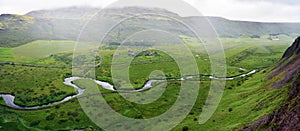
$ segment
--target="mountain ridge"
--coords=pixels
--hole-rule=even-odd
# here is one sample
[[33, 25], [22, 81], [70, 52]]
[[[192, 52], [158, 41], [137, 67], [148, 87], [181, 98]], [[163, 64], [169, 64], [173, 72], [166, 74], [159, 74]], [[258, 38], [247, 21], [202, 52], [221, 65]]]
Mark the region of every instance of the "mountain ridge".
[[292, 46], [289, 47], [284, 54], [282, 58], [289, 58], [293, 56], [294, 55], [299, 55], [300, 53], [300, 37], [298, 37], [292, 45]]
[[[23, 26], [26, 21], [21, 21], [22, 17], [32, 17], [32, 22], [28, 24], [28, 28], [22, 29], [15, 29], [10, 26], [3, 26], [3, 22], [5, 24], [4, 18], [10, 15], [0, 15], [0, 47], [15, 47], [36, 40], [46, 39], [47, 40], [55, 39], [60, 40], [77, 40], [81, 30], [89, 19], [93, 16], [100, 19], [104, 18], [107, 21], [108, 25], [112, 23], [116, 23], [121, 20], [136, 13], [147, 13], [162, 14], [168, 16], [174, 17], [186, 23], [200, 23], [208, 20], [213, 26], [220, 37], [231, 37], [236, 38], [242, 36], [258, 36], [274, 34], [276, 35], [283, 34], [290, 36], [300, 34], [300, 23], [265, 23], [259, 22], [237, 21], [227, 19], [219, 17], [195, 16], [189, 17], [181, 17], [177, 14], [164, 9], [160, 9], [137, 7], [111, 8], [103, 10], [99, 13], [97, 13], [100, 9], [96, 8], [80, 7], [73, 7], [69, 8], [64, 8], [52, 10], [43, 10], [30, 12], [25, 15], [19, 15], [18, 21], [5, 21], [11, 25]], [[162, 19], [157, 16], [157, 19], [153, 20], [146, 17], [138, 19], [132, 19], [132, 22], [128, 22], [123, 27], [121, 34], [125, 34], [124, 36], [134, 30], [141, 30], [145, 28], [148, 28], [154, 25], [158, 27], [163, 27], [164, 30], [179, 35], [193, 36], [193, 34], [188, 30], [181, 27], [175, 22]], [[90, 29], [91, 35], [99, 32], [95, 27]], [[89, 38], [88, 36], [83, 40], [97, 41], [99, 38]], [[171, 26], [168, 27], [164, 26], [167, 24]], [[120, 32], [114, 32], [115, 35]], [[110, 41], [116, 41], [114, 38]]]

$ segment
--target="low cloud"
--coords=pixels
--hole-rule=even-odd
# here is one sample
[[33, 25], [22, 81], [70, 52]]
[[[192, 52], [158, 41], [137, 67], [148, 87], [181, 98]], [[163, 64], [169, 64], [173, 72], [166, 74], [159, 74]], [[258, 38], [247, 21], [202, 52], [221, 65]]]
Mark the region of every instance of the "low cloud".
[[198, 8], [204, 15], [213, 16], [219, 16], [235, 20], [255, 21], [268, 22], [300, 22], [300, 4], [290, 4], [282, 2], [269, 2], [272, 0], [223, 0], [219, 1], [215, 0], [195, 0], [198, 6]]
[[237, 1], [244, 2], [251, 2], [249, 3], [257, 2], [261, 2], [274, 3], [278, 3], [288, 5], [300, 5], [300, 1], [298, 0], [239, 0]]
[[[238, 20], [252, 21], [273, 22], [300, 22], [300, 1], [296, 0], [185, 0], [194, 5], [203, 15], [224, 17], [229, 19]], [[44, 0], [0, 0], [0, 14], [6, 13], [15, 14], [24, 14], [28, 12], [33, 10], [48, 9], [65, 7], [72, 6], [87, 6], [102, 7], [112, 2], [112, 0], [60, 0], [62, 1]], [[181, 12], [175, 12], [180, 13]]]

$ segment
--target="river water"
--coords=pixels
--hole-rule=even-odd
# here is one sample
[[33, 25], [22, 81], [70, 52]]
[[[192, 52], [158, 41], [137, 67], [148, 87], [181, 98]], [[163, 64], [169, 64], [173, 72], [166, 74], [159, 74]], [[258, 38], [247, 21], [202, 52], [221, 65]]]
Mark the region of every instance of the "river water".
[[[80, 88], [71, 82], [81, 79], [85, 79], [87, 78], [77, 77], [70, 77], [65, 79], [64, 80], [64, 84], [67, 85], [74, 87], [77, 91], [77, 94], [75, 95], [66, 97], [62, 100], [56, 102], [48, 103], [44, 105], [39, 106], [25, 107], [17, 105], [14, 102], [15, 96], [13, 96], [9, 94], [0, 94], [0, 97], [2, 97], [7, 106], [17, 109], [37, 109], [41, 108], [55, 105], [60, 104], [64, 102], [68, 101], [73, 98], [79, 96], [83, 94], [85, 90]], [[208, 78], [218, 80], [232, 80], [243, 77], [248, 76], [257, 72], [257, 70], [252, 70], [252, 71], [247, 73], [232, 77], [222, 78], [214, 76], [208, 76]], [[147, 89], [152, 88], [152, 83], [158, 81], [162, 81], [160, 80], [148, 80], [142, 88], [137, 90], [127, 90], [123, 92], [139, 92]], [[90, 79], [107, 90], [116, 91], [113, 86], [109, 83], [93, 79]], [[182, 80], [180, 81], [192, 79], [196, 77], [200, 77], [197, 75], [193, 75], [195, 76], [187, 76], [183, 78], [177, 79], [172, 79], [175, 80]]]

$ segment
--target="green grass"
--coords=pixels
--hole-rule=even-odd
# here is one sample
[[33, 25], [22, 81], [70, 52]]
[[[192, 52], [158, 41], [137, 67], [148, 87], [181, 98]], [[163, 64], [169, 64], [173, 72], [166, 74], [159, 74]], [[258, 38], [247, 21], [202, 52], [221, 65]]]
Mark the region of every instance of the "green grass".
[[[265, 81], [265, 77], [267, 73], [260, 72], [250, 77], [227, 81], [224, 95], [218, 108], [210, 120], [202, 126], [197, 123], [208, 93], [210, 84], [209, 80], [202, 80], [196, 103], [192, 110], [184, 121], [173, 130], [182, 130], [186, 126], [190, 130], [231, 130], [254, 121], [278, 108], [285, 97], [287, 93], [288, 88], [281, 88], [272, 90], [267, 87], [277, 79]], [[76, 93], [73, 87], [67, 86], [62, 83], [63, 79], [71, 75], [71, 70], [62, 68], [32, 67], [13, 65], [2, 65], [0, 68], [0, 93], [8, 93], [16, 96], [15, 102], [20, 105], [32, 106], [50, 102], [60, 100], [69, 95]], [[38, 129], [49, 130], [95, 129], [100, 130], [97, 126], [90, 121], [81, 108], [76, 98], [71, 101], [51, 108], [39, 110], [30, 110], [28, 111], [0, 108], [1, 113], [0, 122], [1, 130], [13, 126], [12, 130], [34, 130]], [[220, 38], [224, 47], [228, 66], [227, 75], [232, 76], [247, 72], [252, 69], [264, 67], [272, 65], [278, 61], [282, 54], [288, 46], [288, 39], [277, 41], [271, 41], [263, 38], [261, 39], [239, 38], [235, 39], [227, 38]], [[22, 46], [14, 48], [0, 48], [0, 62], [13, 61], [11, 62], [29, 63], [41, 65], [62, 66], [70, 66], [73, 58], [72, 51], [76, 42], [71, 41], [45, 40], [41, 40], [32, 42]], [[127, 101], [118, 94], [98, 87], [104, 93], [104, 97], [112, 108], [121, 114], [133, 118], [152, 118], [161, 114], [168, 110], [177, 98], [180, 88], [180, 81], [169, 82], [165, 91], [160, 98], [150, 104], [138, 104]], [[162, 70], [167, 78], [177, 78], [181, 77], [177, 64], [169, 55], [158, 51], [159, 55], [151, 56], [146, 56], [142, 54], [138, 57], [134, 58], [129, 69], [131, 83], [135, 88], [139, 88], [146, 82], [153, 71], [158, 70]], [[192, 55], [200, 55], [200, 58], [196, 58], [200, 74], [211, 74], [209, 58], [205, 52], [203, 45], [196, 43], [196, 40], [184, 36], [185, 42], [190, 42], [187, 46], [191, 48]], [[117, 84], [112, 82], [111, 76], [112, 56], [116, 51], [109, 49], [99, 50], [99, 53], [104, 59], [102, 66], [96, 68], [96, 79], [108, 82], [117, 86]], [[75, 84], [81, 87], [92, 86], [91, 80], [86, 79], [75, 81]], [[171, 48], [176, 52], [180, 52], [180, 48], [167, 46], [161, 48]], [[187, 54], [183, 54], [180, 59], [184, 62]], [[242, 71], [234, 67], [246, 68], [246, 71]], [[85, 75], [89, 77], [91, 72], [86, 70]], [[124, 58], [117, 62], [121, 63], [128, 60]], [[127, 50], [121, 50], [120, 53], [128, 53]], [[0, 99], [0, 105], [4, 104], [3, 99]], [[216, 52], [216, 56], [221, 55]], [[91, 47], [92, 44], [86, 47]]]
[[279, 60], [286, 49], [288, 48], [290, 41], [285, 39], [280, 41], [273, 41], [266, 39], [260, 39], [240, 38], [236, 39], [226, 38], [227, 39], [223, 38], [221, 40], [224, 46], [227, 63], [227, 65], [232, 66], [234, 66], [244, 68], [249, 70], [257, 68], [267, 67], [273, 64]]
[[[268, 114], [277, 109], [286, 97], [287, 88], [283, 88], [271, 90], [267, 85], [262, 84], [265, 78], [266, 74], [258, 73], [247, 80], [242, 84], [238, 86], [230, 86], [233, 81], [227, 84], [227, 88], [226, 88], [221, 101], [216, 111], [212, 117], [205, 124], [201, 125], [198, 124], [198, 121], [194, 121], [192, 117], [188, 117], [176, 128], [173, 130], [180, 130], [184, 126], [188, 126], [190, 130], [195, 130], [199, 129], [204, 130], [231, 130], [252, 122], [259, 119], [259, 118]], [[197, 112], [196, 115], [197, 116], [201, 112]]]
[[51, 102], [60, 100], [64, 98], [69, 95], [71, 95], [76, 93], [74, 88], [64, 85], [63, 82], [64, 79], [69, 72], [69, 70], [62, 70], [46, 68], [29, 67], [17, 66], [6, 65], [2, 65], [0, 69], [0, 81], [1, 93], [6, 94], [11, 94], [16, 96], [15, 103], [19, 105], [26, 106], [32, 106], [39, 105]]
[[0, 48], [0, 62], [9, 62], [14, 61], [13, 50], [12, 48]]
[[3, 98], [1, 96], [0, 99], [0, 105], [2, 105], [6, 106], [6, 104]]
[[19, 120], [19, 119], [18, 115], [17, 115], [13, 113], [8, 112], [4, 109], [1, 108], [0, 111], [1, 115], [0, 113], [0, 130], [11, 131], [19, 130], [21, 131], [25, 131], [29, 129], [25, 127]]
[[[100, 89], [102, 94], [104, 92], [103, 96], [108, 103], [113, 109], [122, 114], [129, 117], [134, 118], [139, 115], [143, 116], [143, 118], [151, 118], [160, 114], [161, 114], [167, 110], [174, 102], [176, 100], [179, 89], [180, 89], [178, 85], [181, 85], [177, 82], [172, 82], [174, 83], [168, 83], [166, 90], [159, 99], [154, 102], [150, 104], [138, 104], [131, 102], [128, 101], [118, 94], [113, 92], [114, 91], [109, 91], [104, 89]], [[82, 88], [89, 88], [93, 86], [93, 82], [89, 80], [85, 79], [81, 80], [78, 80], [74, 82], [77, 85]], [[155, 111], [157, 112], [153, 112], [153, 109], [157, 110]], [[100, 85], [99, 88], [101, 88]], [[159, 88], [161, 87], [156, 87]]]
[[15, 62], [24, 63], [34, 63], [35, 61], [39, 61], [40, 59], [50, 57], [56, 54], [67, 53], [73, 53], [75, 49], [79, 50], [79, 52], [94, 49], [96, 48], [97, 43], [87, 43], [89, 42], [77, 44], [79, 45], [76, 48], [76, 41], [64, 40], [37, 40], [32, 42], [13, 48], [13, 55], [15, 59]]
[[34, 41], [29, 43], [15, 48], [14, 50], [14, 54], [17, 60], [18, 59], [22, 59], [20, 60], [27, 59], [31, 59], [42, 58], [50, 56], [50, 55], [65, 52], [71, 52], [73, 51], [75, 46], [75, 42], [73, 41], [64, 41], [58, 40], [60, 41], [52, 40], [37, 40], [39, 41]]
[[[30, 110], [26, 111], [18, 110], [14, 110], [2, 108], [0, 110], [1, 114], [0, 115], [0, 120], [2, 119], [7, 119], [7, 117], [12, 116], [13, 116], [13, 121], [8, 123], [9, 122], [3, 122], [3, 120], [2, 120], [0, 124], [3, 127], [7, 127], [3, 129], [22, 130], [71, 130], [75, 129], [96, 130], [100, 130], [99, 126], [98, 128], [93, 122], [92, 123], [82, 110], [77, 100], [75, 99], [74, 101], [70, 101], [64, 104], [59, 105], [52, 108], [41, 110]], [[14, 127], [9, 127], [9, 126], [13, 126]]]
[[[212, 117], [208, 122], [203, 125], [198, 125], [199, 116], [202, 111], [202, 108], [205, 102], [207, 94], [209, 90], [210, 81], [205, 81], [201, 82], [199, 93], [196, 103], [192, 110], [184, 121], [172, 130], [181, 130], [185, 125], [191, 130], [230, 130], [234, 129], [258, 119], [261, 117], [270, 113], [274, 110], [278, 108], [281, 103], [285, 98], [287, 92], [287, 88], [283, 88], [271, 90], [267, 84], [263, 84], [265, 80], [266, 73], [259, 73], [249, 78], [238, 79], [233, 81], [228, 82], [222, 99], [218, 108]], [[169, 109], [173, 102], [177, 97], [177, 93], [180, 89], [177, 87], [179, 86], [177, 82], [168, 82], [168, 86], [167, 89], [161, 97], [156, 101], [150, 104], [137, 104], [129, 102], [124, 99], [118, 94], [112, 92], [103, 94], [105, 99], [112, 108], [116, 111], [125, 116], [133, 118], [151, 118], [159, 115]], [[74, 82], [81, 87], [85, 87], [89, 86], [91, 81], [87, 80], [79, 80]], [[259, 80], [262, 84], [256, 84]]]
[[48, 56], [50, 57], [42, 58], [40, 59], [35, 61], [34, 64], [48, 66], [66, 67], [71, 67], [72, 65], [73, 53], [57, 53], [59, 54], [55, 54]]
[[[170, 108], [174, 103], [178, 97], [178, 96], [180, 89], [180, 85], [181, 85], [179, 81], [175, 81], [171, 82], [168, 82], [165, 90], [158, 99], [149, 104], [139, 104], [127, 101], [120, 95], [111, 91], [103, 90], [105, 89], [100, 89], [103, 96], [112, 109], [113, 109], [117, 112], [123, 115], [131, 118], [142, 119], [146, 119], [153, 118], [162, 114]], [[209, 89], [210, 81], [203, 81], [200, 85], [199, 96], [198, 94], [197, 102], [194, 107], [192, 111], [188, 115], [196, 117], [195, 114], [203, 109], [202, 108], [202, 107], [205, 102], [207, 94]], [[86, 88], [94, 88], [93, 82], [89, 80], [85, 79], [81, 80], [78, 80], [73, 83], [76, 83], [79, 87]], [[85, 100], [81, 100], [81, 104], [85, 104], [90, 105], [87, 103], [91, 103], [92, 99], [91, 101], [88, 96]], [[104, 114], [101, 114], [102, 117], [111, 117]], [[84, 96], [89, 94], [92, 93], [97, 93], [95, 92], [90, 92], [86, 94], [84, 94]], [[156, 87], [153, 88], [155, 89], [160, 88], [160, 86]], [[140, 102], [145, 102], [142, 98]], [[189, 91], [193, 92], [193, 89]], [[129, 128], [131, 127], [127, 127], [125, 128]]]

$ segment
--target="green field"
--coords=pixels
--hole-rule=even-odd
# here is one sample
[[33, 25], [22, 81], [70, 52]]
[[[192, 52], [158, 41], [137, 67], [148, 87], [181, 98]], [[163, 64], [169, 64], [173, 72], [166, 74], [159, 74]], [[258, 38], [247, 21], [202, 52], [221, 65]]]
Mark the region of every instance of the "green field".
[[[56, 55], [61, 54], [72, 54], [76, 46], [76, 41], [64, 40], [38, 40], [13, 48], [0, 48], [0, 61], [2, 62], [6, 62], [27, 63], [31, 63], [38, 64], [40, 63], [36, 63], [46, 58], [53, 57]], [[84, 47], [79, 47], [83, 50], [88, 50], [93, 48], [96, 43], [85, 43], [79, 45], [84, 45]], [[79, 48], [78, 46], [77, 49]]]
[[[33, 106], [40, 105], [61, 100], [67, 96], [76, 94], [76, 90], [72, 87], [62, 84], [65, 78], [72, 76], [72, 68], [73, 50], [76, 42], [61, 40], [39, 40], [14, 48], [0, 48], [0, 63], [9, 62], [0, 65], [0, 94], [11, 94], [16, 96], [15, 103], [24, 106]], [[274, 82], [264, 78], [271, 72], [263, 70], [249, 77], [240, 78], [226, 82], [225, 90], [220, 104], [213, 116], [203, 125], [198, 124], [200, 115], [206, 100], [210, 87], [210, 79], [201, 79], [200, 88], [196, 102], [193, 108], [185, 119], [177, 126], [172, 130], [197, 130], [201, 129], [206, 130], [232, 130], [254, 121], [278, 108], [281, 103], [284, 99], [287, 92], [287, 88], [283, 88], [271, 90], [268, 83]], [[101, 130], [87, 116], [81, 108], [77, 97], [65, 103], [40, 109], [32, 110], [18, 110], [7, 107], [2, 98], [0, 101], [0, 130], [92, 130]], [[256, 39], [240, 37], [242, 38], [220, 38], [225, 51], [227, 66], [227, 76], [234, 76], [249, 72], [254, 69], [264, 69], [273, 65], [280, 59], [283, 53], [289, 45], [291, 40], [287, 38], [277, 41], [272, 41], [264, 38]], [[180, 81], [168, 81], [166, 89], [162, 96], [154, 102], [149, 104], [137, 104], [126, 100], [120, 95], [112, 91], [105, 90], [98, 86], [109, 105], [117, 112], [128, 117], [140, 119], [146, 119], [158, 116], [168, 110], [177, 99], [181, 83]], [[151, 73], [156, 70], [161, 70], [166, 78], [181, 78], [180, 74], [180, 70], [175, 60], [166, 53], [155, 49], [149, 48], [148, 50], [141, 53], [131, 61], [129, 72], [129, 79], [134, 88], [141, 88], [149, 78]], [[100, 55], [103, 60], [101, 65], [95, 68], [95, 79], [108, 82], [119, 88], [126, 88], [119, 85], [124, 81], [113, 82], [111, 68], [121, 63], [126, 62], [127, 58], [120, 56], [121, 60], [116, 63], [112, 63], [113, 56], [116, 52], [115, 48], [104, 48], [96, 51], [98, 57], [81, 55], [73, 59], [96, 59], [96, 63], [100, 61]], [[192, 38], [184, 37], [191, 52], [199, 69], [198, 74], [211, 74], [210, 60], [202, 45], [196, 42]], [[95, 83], [87, 79], [83, 79], [73, 82], [81, 88], [87, 88]], [[87, 50], [92, 53], [95, 49], [93, 43], [86, 43], [86, 47], [83, 52]], [[93, 72], [86, 68], [80, 76], [93, 76]], [[176, 52], [180, 52], [180, 48], [175, 45], [161, 48], [171, 48]], [[183, 54], [180, 59], [185, 62], [189, 54]], [[128, 49], [119, 50], [119, 52], [129, 54]], [[221, 54], [215, 53], [216, 57]], [[201, 56], [196, 58], [197, 55]]]
[[13, 53], [13, 49], [9, 48], [0, 48], [0, 61], [3, 62], [7, 62], [14, 61]]
[[45, 68], [27, 67], [22, 66], [0, 65], [0, 74], [1, 80], [0, 78], [1, 87], [1, 94], [11, 94], [16, 96], [15, 103], [19, 105], [26, 106], [32, 106], [45, 104], [51, 102], [57, 101], [65, 97], [76, 93], [74, 89], [63, 84], [64, 78], [68, 76], [69, 70], [61, 70]]

